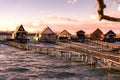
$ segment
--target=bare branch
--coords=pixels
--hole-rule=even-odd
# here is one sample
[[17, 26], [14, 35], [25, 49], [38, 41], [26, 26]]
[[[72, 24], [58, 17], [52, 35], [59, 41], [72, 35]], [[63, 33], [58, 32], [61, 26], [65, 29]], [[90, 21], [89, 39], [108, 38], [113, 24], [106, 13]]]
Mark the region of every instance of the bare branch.
[[105, 19], [106, 20], [118, 22], [120, 22], [120, 18], [116, 18], [104, 15], [104, 8], [106, 8], [106, 5], [104, 4], [104, 0], [97, 0], [98, 6], [98, 10], [99, 20]]

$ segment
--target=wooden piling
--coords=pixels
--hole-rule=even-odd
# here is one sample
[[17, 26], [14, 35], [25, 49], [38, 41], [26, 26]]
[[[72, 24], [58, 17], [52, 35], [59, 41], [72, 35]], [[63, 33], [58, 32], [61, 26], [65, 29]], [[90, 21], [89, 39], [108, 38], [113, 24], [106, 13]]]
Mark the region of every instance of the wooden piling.
[[86, 54], [85, 58], [85, 62], [88, 63], [88, 56]]
[[108, 68], [110, 71], [111, 68], [111, 64], [112, 64], [109, 60], [108, 63]]
[[60, 52], [60, 58], [64, 57], [63, 56], [62, 52]]
[[80, 61], [80, 56], [81, 56], [79, 52], [78, 54], [78, 61]]
[[81, 55], [81, 61], [84, 61], [84, 57], [85, 56]]
[[94, 57], [90, 56], [90, 64], [93, 64], [93, 58]]
[[69, 54], [69, 58], [68, 56], [69, 60], [72, 60], [72, 53], [71, 52], [67, 53]]

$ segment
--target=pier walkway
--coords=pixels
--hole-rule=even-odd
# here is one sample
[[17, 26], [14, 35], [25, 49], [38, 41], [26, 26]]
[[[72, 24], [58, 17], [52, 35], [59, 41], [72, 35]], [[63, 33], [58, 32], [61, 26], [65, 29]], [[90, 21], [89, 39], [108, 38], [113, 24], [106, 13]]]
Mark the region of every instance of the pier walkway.
[[99, 67], [106, 68], [111, 69], [109, 68], [120, 69], [120, 54], [110, 52], [111, 49], [108, 49], [108, 50], [96, 45], [97, 46], [93, 45], [92, 45], [89, 43], [86, 44], [82, 43], [71, 42], [67, 43], [58, 42], [57, 44], [65, 47], [65, 49], [52, 47], [47, 47], [31, 45], [23, 44], [12, 42], [6, 42], [6, 45], [12, 46], [18, 48], [25, 50], [29, 50], [33, 51], [37, 53], [44, 53], [49, 55], [53, 55], [57, 57], [58, 58], [63, 58], [75, 61], [85, 62], [85, 63], [94, 65], [94, 66], [98, 65], [97, 66], [99, 65]]

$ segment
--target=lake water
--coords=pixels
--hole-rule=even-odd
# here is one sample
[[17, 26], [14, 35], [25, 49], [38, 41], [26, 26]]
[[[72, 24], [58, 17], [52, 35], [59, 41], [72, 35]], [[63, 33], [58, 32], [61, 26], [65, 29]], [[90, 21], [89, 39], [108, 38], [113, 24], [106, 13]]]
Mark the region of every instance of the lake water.
[[72, 62], [68, 61], [65, 59], [59, 59], [55, 57], [48, 55], [35, 53], [30, 51], [22, 51], [18, 49], [13, 48], [2, 44], [0, 44], [0, 80], [120, 80], [120, 74], [110, 74], [105, 71], [102, 69], [95, 69], [91, 66], [89, 66], [85, 64], [78, 62]]

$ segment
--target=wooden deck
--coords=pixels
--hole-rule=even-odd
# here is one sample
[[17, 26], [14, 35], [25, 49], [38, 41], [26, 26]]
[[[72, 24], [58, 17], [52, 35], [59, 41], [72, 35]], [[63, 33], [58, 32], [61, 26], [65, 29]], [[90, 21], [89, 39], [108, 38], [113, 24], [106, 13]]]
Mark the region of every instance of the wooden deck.
[[107, 49], [106, 47], [106, 49], [99, 46], [94, 45], [94, 46], [88, 43], [87, 44], [79, 43], [69, 42], [71, 43], [66, 43], [58, 42], [59, 45], [66, 47], [65, 49], [58, 48], [52, 47], [43, 47], [39, 46], [31, 45], [22, 44], [13, 42], [6, 42], [6, 45], [12, 46], [18, 48], [25, 50], [29, 50], [39, 53], [44, 53], [49, 55], [53, 55], [57, 57], [61, 58], [65, 57], [63, 58], [68, 59], [70, 60], [84, 62], [88, 64], [92, 64], [96, 66], [96, 64], [100, 66], [98, 67], [107, 68], [111, 68], [120, 69], [120, 54], [115, 54], [108, 51], [112, 49], [108, 47]]

